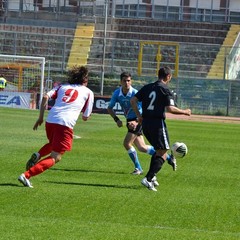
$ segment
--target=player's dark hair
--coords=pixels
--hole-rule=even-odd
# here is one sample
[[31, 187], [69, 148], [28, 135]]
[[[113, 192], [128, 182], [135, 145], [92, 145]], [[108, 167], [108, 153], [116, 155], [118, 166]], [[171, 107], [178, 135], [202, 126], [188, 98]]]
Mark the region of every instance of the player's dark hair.
[[123, 80], [123, 78], [131, 77], [131, 74], [128, 72], [122, 72], [120, 76], [120, 80]]
[[167, 76], [172, 74], [172, 72], [171, 68], [166, 66], [167, 67], [161, 67], [158, 72], [158, 78], [161, 79], [165, 79]]
[[71, 84], [79, 84], [83, 85], [82, 84], [87, 82], [88, 80], [88, 70], [87, 68], [83, 66], [78, 66], [76, 65], [74, 66], [70, 69], [69, 70], [67, 73], [68, 79], [68, 83]]

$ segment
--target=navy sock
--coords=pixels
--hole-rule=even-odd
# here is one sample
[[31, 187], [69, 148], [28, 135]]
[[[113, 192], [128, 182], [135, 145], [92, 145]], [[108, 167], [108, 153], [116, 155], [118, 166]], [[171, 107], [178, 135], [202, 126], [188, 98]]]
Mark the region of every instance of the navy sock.
[[154, 154], [151, 159], [150, 167], [148, 172], [146, 176], [147, 179], [150, 183], [152, 179], [158, 172], [159, 172], [162, 167], [162, 166], [164, 163], [165, 162], [163, 158], [159, 156], [156, 156], [156, 154]]

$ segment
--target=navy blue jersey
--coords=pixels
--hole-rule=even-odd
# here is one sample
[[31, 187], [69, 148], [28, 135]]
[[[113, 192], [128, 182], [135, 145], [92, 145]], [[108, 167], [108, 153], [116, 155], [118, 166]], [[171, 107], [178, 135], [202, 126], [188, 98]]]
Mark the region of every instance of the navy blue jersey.
[[173, 96], [170, 90], [167, 85], [159, 81], [156, 81], [156, 82], [148, 84], [144, 86], [137, 92], [135, 96], [137, 97], [138, 101], [142, 102], [142, 117], [145, 119], [165, 119], [165, 107], [172, 105], [176, 105], [174, 103]]

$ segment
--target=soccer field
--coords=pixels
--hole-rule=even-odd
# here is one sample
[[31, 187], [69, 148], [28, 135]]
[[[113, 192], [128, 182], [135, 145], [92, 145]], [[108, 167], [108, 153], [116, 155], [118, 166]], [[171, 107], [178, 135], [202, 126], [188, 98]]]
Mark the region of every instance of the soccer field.
[[[158, 176], [160, 185], [157, 192], [150, 191], [142, 186], [140, 182], [143, 176], [134, 176], [129, 173], [133, 171], [133, 165], [122, 145], [127, 128], [118, 128], [109, 115], [93, 114], [90, 120], [86, 122], [79, 120], [74, 130], [74, 134], [82, 137], [74, 140], [73, 150], [65, 154], [60, 162], [51, 169], [31, 179], [34, 189], [23, 187], [17, 180], [18, 176], [24, 171], [26, 162], [32, 153], [38, 150], [46, 141], [44, 126], [33, 132], [32, 128], [38, 115], [38, 111], [6, 108], [0, 108], [1, 135], [0, 140], [1, 144], [0, 199], [1, 204], [0, 239], [36, 239], [131, 240], [156, 240], [160, 239], [171, 240], [240, 240], [240, 186], [239, 161], [239, 136], [240, 124], [221, 123], [175, 120], [167, 120], [171, 143], [181, 141], [187, 144], [189, 152], [185, 158], [178, 160], [178, 170], [174, 173], [168, 163], [164, 165]], [[139, 158], [146, 174], [151, 159], [148, 154], [139, 153]]]

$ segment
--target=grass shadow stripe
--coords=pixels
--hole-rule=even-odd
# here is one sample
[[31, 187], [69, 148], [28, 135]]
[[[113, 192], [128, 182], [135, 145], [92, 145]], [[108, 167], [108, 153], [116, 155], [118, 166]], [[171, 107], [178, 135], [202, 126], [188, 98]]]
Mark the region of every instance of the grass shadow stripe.
[[0, 186], [4, 186], [2, 187], [7, 186], [18, 187], [22, 187], [22, 185], [11, 183], [0, 183]]
[[44, 181], [44, 182], [56, 184], [74, 185], [77, 186], [88, 186], [99, 187], [116, 188], [123, 189], [123, 188], [127, 189], [131, 189], [140, 190], [138, 189], [142, 188], [139, 184], [139, 186], [134, 185], [136, 186], [131, 186], [112, 184], [97, 184], [85, 183], [69, 182], [65, 182], [49, 181]]
[[94, 170], [78, 169], [66, 169], [62, 168], [64, 169], [58, 168], [51, 168], [48, 170], [53, 171], [61, 171], [74, 172], [78, 172], [93, 173], [103, 173], [118, 174], [128, 174], [125, 172], [120, 172], [120, 171], [118, 172], [114, 171], [98, 170]]

